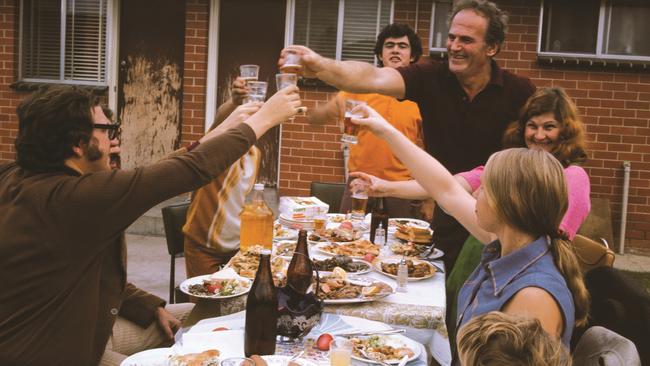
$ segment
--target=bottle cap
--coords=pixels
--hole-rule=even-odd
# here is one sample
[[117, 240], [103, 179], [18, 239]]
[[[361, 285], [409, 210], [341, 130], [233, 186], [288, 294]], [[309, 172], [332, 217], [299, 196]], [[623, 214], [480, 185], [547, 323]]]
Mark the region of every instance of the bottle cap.
[[254, 190], [261, 191], [265, 190], [264, 189], [264, 184], [262, 183], [258, 183], [254, 184]]

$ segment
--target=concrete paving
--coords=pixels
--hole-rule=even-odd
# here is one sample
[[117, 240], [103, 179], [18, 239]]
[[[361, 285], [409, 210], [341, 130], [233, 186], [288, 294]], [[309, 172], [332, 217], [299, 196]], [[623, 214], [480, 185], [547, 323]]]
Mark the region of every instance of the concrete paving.
[[[168, 253], [165, 238], [161, 236], [150, 236], [127, 234], [126, 237], [128, 249], [128, 280], [137, 286], [167, 300], [168, 298], [170, 263], [170, 257]], [[639, 272], [650, 272], [650, 256], [645, 256], [633, 254], [627, 254], [623, 255], [617, 254], [614, 265], [616, 268]], [[177, 258], [176, 263], [176, 285], [186, 279], [184, 258]]]

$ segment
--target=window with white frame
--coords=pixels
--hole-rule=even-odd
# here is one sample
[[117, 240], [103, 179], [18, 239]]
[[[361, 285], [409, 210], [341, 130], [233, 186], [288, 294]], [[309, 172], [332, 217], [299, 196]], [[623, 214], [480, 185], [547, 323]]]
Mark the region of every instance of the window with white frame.
[[110, 22], [108, 9], [110, 0], [21, 0], [20, 5], [20, 80], [30, 82], [45, 82], [96, 85], [107, 85], [107, 37], [110, 33], [108, 29]]
[[341, 60], [351, 60], [364, 61], [372, 63], [376, 62], [373, 51], [377, 36], [381, 29], [392, 21], [393, 0], [292, 0], [293, 33], [289, 43], [305, 45], [324, 56]]
[[448, 18], [453, 6], [452, 0], [435, 0], [432, 2], [431, 21], [429, 44], [430, 51], [441, 52], [446, 52], [446, 43], [448, 36], [449, 25], [448, 24]]
[[540, 56], [573, 56], [579, 58], [650, 61], [650, 3], [646, 0], [584, 0], [580, 1], [544, 0], [541, 9], [540, 36], [538, 50]]

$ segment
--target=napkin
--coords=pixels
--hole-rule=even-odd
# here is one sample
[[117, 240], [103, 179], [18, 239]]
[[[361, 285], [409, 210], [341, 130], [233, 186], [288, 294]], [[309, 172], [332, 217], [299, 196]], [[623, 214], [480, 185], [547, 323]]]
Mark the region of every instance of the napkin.
[[226, 331], [207, 332], [183, 333], [183, 337], [182, 345], [174, 345], [172, 348], [181, 354], [201, 352], [210, 349], [216, 349], [220, 351], [220, 358], [237, 357], [244, 357], [244, 330], [224, 330]]

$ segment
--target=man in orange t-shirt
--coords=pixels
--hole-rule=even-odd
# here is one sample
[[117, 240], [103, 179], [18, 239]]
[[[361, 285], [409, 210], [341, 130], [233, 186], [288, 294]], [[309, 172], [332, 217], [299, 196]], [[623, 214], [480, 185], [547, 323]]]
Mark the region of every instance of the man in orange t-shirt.
[[[340, 92], [332, 100], [322, 107], [318, 108], [309, 114], [309, 122], [319, 124], [333, 119], [342, 120], [344, 112], [345, 100], [350, 99], [364, 101], [412, 141], [417, 143], [421, 140], [421, 117], [417, 104], [410, 101], [400, 101], [392, 97], [379, 94], [356, 94], [344, 92]], [[386, 142], [365, 129], [361, 128], [358, 135], [358, 143], [351, 145], [348, 166], [350, 172], [358, 171], [374, 175], [390, 181], [400, 181], [412, 179], [409, 171], [392, 152]], [[394, 23], [386, 26], [378, 36], [374, 51], [381, 66], [397, 68], [408, 65], [418, 60], [422, 53], [421, 40], [408, 25]], [[415, 212], [412, 201], [388, 196], [385, 200], [385, 207], [390, 217], [409, 217], [418, 216], [420, 212]], [[350, 208], [350, 193], [347, 186], [341, 204], [341, 212], [347, 212]], [[372, 198], [368, 210], [372, 209]]]

